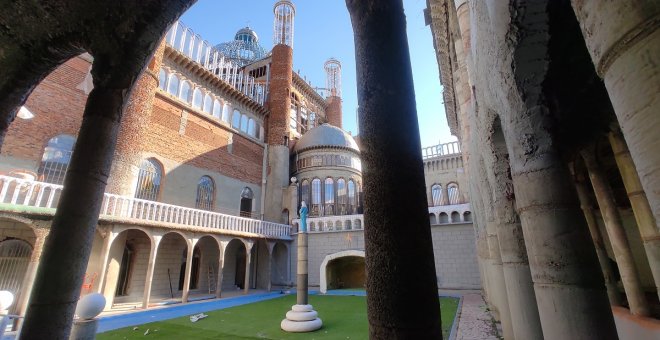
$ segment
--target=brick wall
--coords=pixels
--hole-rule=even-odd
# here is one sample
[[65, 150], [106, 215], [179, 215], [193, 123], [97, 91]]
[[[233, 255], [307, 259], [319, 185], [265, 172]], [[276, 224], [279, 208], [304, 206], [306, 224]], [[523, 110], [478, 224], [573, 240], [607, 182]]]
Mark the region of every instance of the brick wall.
[[35, 170], [42, 157], [45, 147], [49, 139], [59, 134], [66, 134], [76, 136], [80, 127], [87, 96], [79, 87], [83, 82], [90, 66], [89, 62], [79, 57], [75, 57], [56, 69], [37, 86], [29, 97], [25, 105], [36, 116], [28, 120], [16, 118], [9, 128], [2, 147], [2, 156], [15, 158], [28, 159], [34, 162]]
[[257, 184], [261, 182], [263, 154], [263, 146], [256, 142], [233, 131], [222, 123], [192, 112], [190, 108], [178, 104], [162, 96], [157, 95], [151, 118], [151, 125], [145, 135], [144, 151], [157, 154], [174, 161], [220, 173], [226, 176], [247, 182]]

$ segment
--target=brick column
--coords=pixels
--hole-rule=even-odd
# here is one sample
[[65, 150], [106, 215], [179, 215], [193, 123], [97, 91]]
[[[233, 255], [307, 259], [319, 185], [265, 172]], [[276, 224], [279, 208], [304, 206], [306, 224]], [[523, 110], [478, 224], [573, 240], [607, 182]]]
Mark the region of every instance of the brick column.
[[329, 124], [337, 127], [342, 128], [342, 99], [337, 96], [331, 96], [326, 99], [327, 107], [325, 113]]
[[117, 141], [115, 153], [107, 189], [108, 193], [131, 196], [135, 195], [135, 187], [141, 161], [145, 136], [150, 126], [150, 118], [152, 113], [155, 94], [159, 85], [159, 72], [162, 65], [165, 44], [163, 40], [158, 47], [146, 69], [138, 79], [125, 107]]
[[291, 104], [291, 99], [293, 55], [293, 50], [289, 45], [279, 44], [273, 47], [270, 71], [270, 83], [268, 105], [270, 112], [268, 119], [267, 141], [269, 145], [283, 145], [285, 138], [289, 139], [289, 115]]
[[364, 228], [367, 280], [367, 308], [370, 339], [441, 339], [438, 291], [426, 197], [423, 166], [410, 59], [407, 42], [405, 17], [401, 0], [346, 0], [354, 32], [357, 70], [359, 117], [361, 129], [364, 189]]

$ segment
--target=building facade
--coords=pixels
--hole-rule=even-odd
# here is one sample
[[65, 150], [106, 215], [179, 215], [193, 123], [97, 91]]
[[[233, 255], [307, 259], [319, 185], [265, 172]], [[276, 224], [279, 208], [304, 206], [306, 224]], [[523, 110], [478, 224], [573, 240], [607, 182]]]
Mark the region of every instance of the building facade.
[[[323, 290], [364, 286], [364, 239], [363, 234], [362, 169], [359, 146], [351, 135], [341, 129], [341, 64], [332, 58], [323, 65], [328, 79], [324, 97], [292, 70], [294, 5], [286, 0], [275, 4], [275, 47], [267, 53], [259, 46], [257, 33], [248, 28], [241, 28], [231, 42], [213, 46], [179, 21], [170, 28], [132, 93], [121, 123], [114, 160], [81, 292], [100, 292], [107, 298], [106, 310], [145, 308], [174, 300], [188, 301], [293, 285], [297, 212], [303, 199], [310, 205], [310, 284]], [[89, 93], [94, 87], [90, 73], [94, 59], [86, 53], [64, 63], [45, 78], [29, 97], [20, 116], [7, 132], [0, 157], [0, 288], [14, 292], [17, 298], [11, 312], [24, 314], [43, 246], [55, 213]], [[470, 203], [461, 151], [456, 142], [432, 147], [424, 150], [430, 220], [436, 254], [437, 279], [441, 288], [480, 288]]]

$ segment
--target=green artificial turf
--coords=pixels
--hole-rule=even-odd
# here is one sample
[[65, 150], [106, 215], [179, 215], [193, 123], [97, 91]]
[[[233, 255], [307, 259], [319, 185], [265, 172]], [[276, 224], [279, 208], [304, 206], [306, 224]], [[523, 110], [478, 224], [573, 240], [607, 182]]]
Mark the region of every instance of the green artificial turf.
[[[366, 298], [358, 296], [310, 296], [310, 302], [323, 321], [323, 327], [316, 332], [299, 334], [283, 332], [280, 328], [280, 323], [295, 301], [295, 295], [289, 295], [284, 297], [226, 309], [207, 312], [208, 317], [193, 323], [186, 317], [140, 325], [136, 331], [131, 327], [98, 334], [96, 339], [174, 339], [178, 340], [193, 339], [348, 339], [368, 339], [368, 330], [366, 308]], [[442, 325], [444, 338], [447, 339], [456, 311], [458, 298], [441, 298]], [[143, 334], [149, 329], [148, 336]]]

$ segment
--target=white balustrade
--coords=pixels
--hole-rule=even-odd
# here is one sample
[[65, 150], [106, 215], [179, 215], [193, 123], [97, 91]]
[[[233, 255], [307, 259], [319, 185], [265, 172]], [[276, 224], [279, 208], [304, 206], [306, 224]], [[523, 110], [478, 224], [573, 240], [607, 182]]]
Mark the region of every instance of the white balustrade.
[[461, 154], [460, 143], [458, 142], [450, 142], [446, 143], [437, 145], [429, 147], [422, 148], [422, 154], [424, 159], [455, 154]]
[[[158, 202], [105, 193], [100, 212], [101, 217], [108, 217], [167, 223], [190, 226], [210, 228], [222, 231], [234, 231], [250, 233], [274, 237], [288, 237], [291, 233], [291, 226], [243, 217], [167, 204]], [[0, 204], [8, 204], [12, 205], [56, 209], [63, 186], [59, 185], [22, 179], [0, 175]]]
[[256, 83], [254, 77], [243, 74], [243, 70], [236, 64], [225, 58], [225, 56], [208, 42], [180, 22], [175, 22], [166, 35], [166, 43], [176, 50], [202, 66], [214, 74], [220, 79], [226, 82], [237, 90], [261, 105], [265, 102], [266, 93], [267, 89], [265, 85]]
[[[360, 230], [364, 228], [364, 217], [362, 213], [357, 215], [342, 215], [334, 216], [312, 217], [307, 217], [307, 229], [309, 233], [329, 232], [353, 230]], [[448, 205], [429, 207], [429, 216], [433, 225], [439, 224], [460, 223], [471, 223], [471, 208], [469, 202], [462, 204]], [[300, 219], [295, 219], [291, 222], [299, 229]]]

